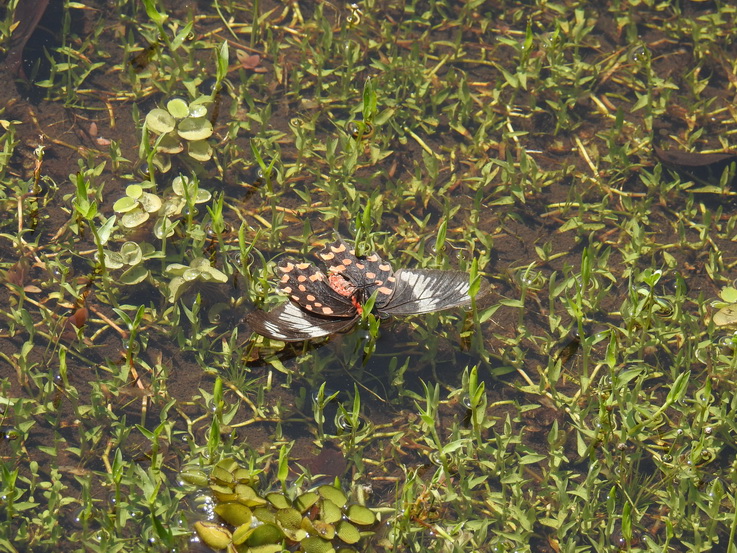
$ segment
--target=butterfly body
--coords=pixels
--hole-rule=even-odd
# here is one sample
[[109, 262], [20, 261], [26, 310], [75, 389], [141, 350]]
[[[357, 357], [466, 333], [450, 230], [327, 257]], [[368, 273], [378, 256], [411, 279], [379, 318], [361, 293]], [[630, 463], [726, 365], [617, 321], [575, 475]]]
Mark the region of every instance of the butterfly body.
[[301, 341], [326, 336], [346, 330], [354, 325], [361, 317], [364, 303], [374, 295], [374, 314], [383, 318], [395, 315], [406, 315], [426, 313], [467, 305], [471, 302], [469, 276], [464, 272], [427, 269], [401, 269], [394, 272], [391, 266], [375, 253], [359, 257], [341, 238], [319, 251], [318, 256], [327, 266], [327, 275], [310, 263], [302, 263], [287, 259], [280, 262], [277, 269], [280, 274], [279, 287], [291, 300], [268, 312], [254, 311], [246, 317], [253, 331], [267, 337], [283, 341]]

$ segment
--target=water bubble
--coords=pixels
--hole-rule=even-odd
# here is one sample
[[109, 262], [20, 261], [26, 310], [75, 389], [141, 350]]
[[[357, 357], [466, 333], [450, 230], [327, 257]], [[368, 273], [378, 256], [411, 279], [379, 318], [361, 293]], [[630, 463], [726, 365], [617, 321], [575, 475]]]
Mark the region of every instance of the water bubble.
[[667, 463], [671, 463], [673, 460], [673, 456], [670, 454], [664, 454], [662, 457], [663, 462]]
[[707, 435], [711, 435], [712, 434], [714, 430], [713, 427], [709, 426], [707, 426], [704, 430], [704, 431]]
[[466, 395], [464, 395], [461, 400], [462, 403], [466, 408], [471, 409], [472, 405], [470, 396]]
[[649, 52], [644, 46], [640, 45], [631, 49], [629, 54], [630, 60], [636, 63], [641, 63], [646, 61], [649, 57]]
[[346, 125], [346, 131], [354, 138], [358, 138], [360, 131], [359, 126], [357, 121], [349, 121]]

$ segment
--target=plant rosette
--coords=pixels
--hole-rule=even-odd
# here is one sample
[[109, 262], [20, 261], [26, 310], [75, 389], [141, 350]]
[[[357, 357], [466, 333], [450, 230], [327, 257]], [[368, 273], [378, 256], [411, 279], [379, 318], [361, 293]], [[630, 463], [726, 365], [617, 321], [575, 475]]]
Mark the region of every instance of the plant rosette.
[[[145, 122], [146, 128], [158, 136], [155, 143], [156, 153], [175, 155], [183, 151], [186, 143], [187, 152], [190, 157], [200, 162], [208, 161], [212, 157], [213, 149], [207, 139], [213, 134], [213, 127], [207, 116], [207, 105], [211, 100], [210, 96], [204, 95], [189, 103], [180, 98], [173, 98], [167, 102], [166, 109], [155, 108], [146, 115]], [[171, 165], [159, 159], [159, 168], [165, 172]]]
[[196, 179], [191, 179], [183, 175], [179, 175], [173, 179], [171, 189], [172, 193], [166, 199], [164, 203], [163, 215], [168, 217], [180, 215], [184, 209], [188, 204], [193, 205], [205, 203], [212, 198], [211, 193], [205, 189], [199, 188]]
[[128, 267], [118, 278], [119, 282], [126, 285], [132, 285], [140, 283], [149, 276], [149, 272], [145, 267], [142, 262], [147, 259], [157, 257], [155, 248], [150, 244], [145, 242], [140, 244], [129, 241], [122, 245], [119, 252], [112, 251], [107, 249], [103, 250], [105, 267], [109, 270], [115, 270]]
[[166, 269], [167, 273], [174, 275], [169, 284], [169, 300], [174, 303], [192, 286], [197, 283], [211, 283], [222, 284], [228, 281], [227, 275], [219, 270], [211, 266], [210, 262], [205, 258], [200, 257], [191, 261], [189, 266], [177, 263], [168, 265]]
[[161, 199], [156, 195], [145, 191], [144, 188], [154, 185], [150, 183], [127, 185], [125, 195], [114, 203], [113, 210], [117, 213], [123, 214], [120, 220], [122, 226], [128, 229], [132, 229], [138, 227], [143, 224], [149, 219], [151, 214], [158, 212], [162, 205]]

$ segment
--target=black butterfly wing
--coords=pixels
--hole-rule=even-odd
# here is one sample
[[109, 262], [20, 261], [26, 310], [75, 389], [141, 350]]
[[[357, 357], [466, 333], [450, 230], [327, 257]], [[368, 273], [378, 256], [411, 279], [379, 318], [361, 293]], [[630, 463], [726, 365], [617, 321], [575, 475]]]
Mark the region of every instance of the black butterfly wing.
[[[393, 274], [396, 279], [393, 294], [388, 302], [381, 308], [377, 308], [378, 315], [403, 315], [418, 314], [439, 311], [455, 307], [468, 305], [471, 303], [469, 274], [459, 271], [424, 269], [402, 269]], [[483, 292], [487, 292], [486, 287], [482, 286]]]
[[355, 250], [340, 238], [335, 241], [326, 245], [324, 249], [319, 252], [318, 256], [326, 263], [329, 273], [340, 274], [361, 291], [360, 299], [365, 302], [374, 292], [378, 290], [375, 306], [379, 308], [383, 307], [391, 298], [396, 280], [393, 275], [392, 266], [374, 252], [366, 256], [356, 257]]
[[347, 330], [357, 322], [360, 317], [357, 313], [351, 318], [330, 318], [314, 315], [306, 311], [293, 302], [289, 301], [268, 312], [262, 311], [254, 311], [246, 315], [246, 321], [254, 333], [273, 339], [288, 342], [303, 341], [327, 336]]
[[280, 289], [304, 309], [312, 313], [329, 317], [354, 317], [357, 313], [356, 308], [350, 299], [340, 294], [331, 287], [325, 274], [310, 263], [300, 263], [290, 259], [280, 261], [277, 271], [281, 274], [279, 284]]

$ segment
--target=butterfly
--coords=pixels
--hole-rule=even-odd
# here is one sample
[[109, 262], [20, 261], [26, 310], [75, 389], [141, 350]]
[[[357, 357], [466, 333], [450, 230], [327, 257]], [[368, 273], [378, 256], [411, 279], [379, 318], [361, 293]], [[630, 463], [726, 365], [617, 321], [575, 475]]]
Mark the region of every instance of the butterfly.
[[[427, 313], [471, 304], [469, 275], [460, 271], [425, 269], [401, 269], [395, 272], [390, 265], [374, 252], [364, 256], [358, 256], [346, 242], [339, 238], [317, 253], [326, 266], [327, 272], [320, 271], [314, 264], [288, 259], [281, 260], [277, 267], [280, 290], [289, 296], [289, 301], [268, 312], [256, 311], [247, 314], [246, 320], [254, 332], [269, 338], [288, 342], [314, 339], [345, 331], [357, 323], [362, 316], [364, 304], [375, 294], [373, 311], [379, 318]], [[488, 283], [483, 283], [480, 292], [488, 292]]]

